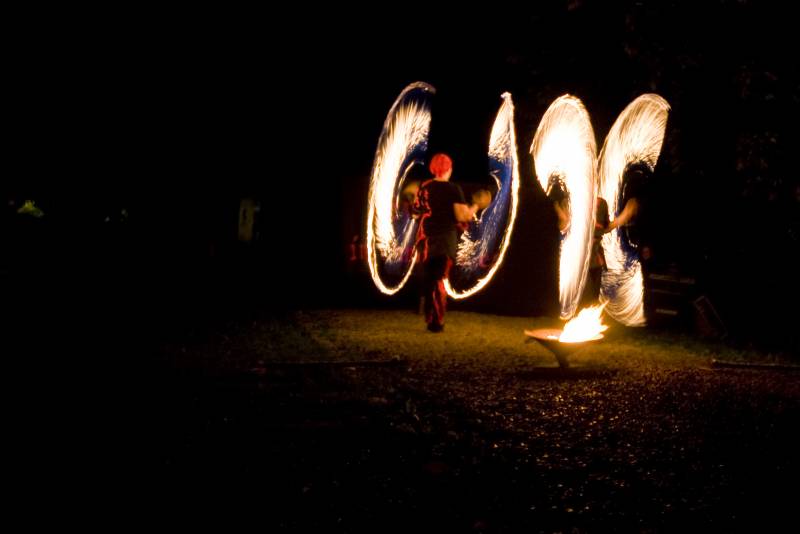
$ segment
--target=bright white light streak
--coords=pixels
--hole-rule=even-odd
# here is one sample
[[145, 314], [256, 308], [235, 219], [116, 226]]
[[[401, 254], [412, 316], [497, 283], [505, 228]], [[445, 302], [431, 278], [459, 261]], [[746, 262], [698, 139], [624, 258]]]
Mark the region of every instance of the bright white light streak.
[[559, 290], [560, 314], [562, 319], [569, 319], [575, 314], [586, 280], [590, 259], [592, 239], [595, 221], [596, 183], [596, 142], [589, 115], [579, 98], [569, 95], [564, 95], [553, 101], [540, 122], [530, 150], [533, 155], [536, 175], [543, 189], [547, 192], [551, 176], [560, 176], [569, 195], [570, 222], [562, 237], [559, 264]]
[[[455, 290], [446, 278], [445, 288], [448, 295], [455, 299], [462, 299], [473, 295], [485, 287], [502, 264], [514, 227], [518, 204], [518, 193], [520, 180], [514, 119], [514, 107], [511, 94], [507, 92], [500, 96], [503, 101], [497, 114], [491, 133], [488, 154], [491, 168], [496, 171], [493, 175], [498, 185], [498, 191], [489, 207], [485, 209], [477, 223], [474, 235], [480, 235], [480, 239], [471, 240], [472, 231], [463, 233], [459, 247], [455, 269], [473, 268], [482, 257], [491, 256], [495, 258], [489, 270], [470, 287], [463, 290]], [[502, 238], [498, 252], [494, 254], [495, 238], [502, 231]], [[504, 222], [504, 228], [499, 227]]]
[[435, 89], [426, 83], [417, 82], [407, 86], [398, 97], [387, 115], [375, 155], [368, 197], [367, 237], [368, 263], [373, 281], [381, 292], [390, 295], [400, 290], [410, 277], [417, 256], [413, 254], [398, 284], [392, 285], [384, 282], [379, 272], [379, 259], [386, 263], [402, 261], [403, 254], [413, 243], [417, 226], [417, 220], [409, 220], [398, 235], [395, 226], [397, 215], [395, 210], [399, 184], [413, 162], [414, 154], [426, 150], [431, 120], [430, 108], [426, 100], [410, 98], [415, 93], [426, 92], [434, 95]]
[[[670, 105], [657, 94], [643, 94], [629, 104], [618, 117], [606, 138], [599, 160], [599, 195], [608, 202], [609, 214], [613, 217], [617, 217], [623, 207], [619, 205], [625, 168], [630, 164], [640, 162], [647, 164], [652, 172], [661, 151]], [[627, 326], [641, 326], [645, 324], [643, 305], [643, 278], [637, 252], [623, 248], [619, 229], [615, 229], [603, 236], [602, 242], [607, 268], [602, 277], [601, 302], [607, 303], [606, 310], [612, 318]]]

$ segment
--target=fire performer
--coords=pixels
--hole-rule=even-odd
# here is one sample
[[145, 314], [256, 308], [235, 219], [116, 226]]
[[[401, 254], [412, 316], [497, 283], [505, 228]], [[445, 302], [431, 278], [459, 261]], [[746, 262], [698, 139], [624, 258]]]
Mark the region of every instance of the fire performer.
[[425, 318], [428, 330], [432, 332], [442, 332], [444, 328], [444, 318], [447, 297], [444, 282], [456, 257], [458, 241], [458, 223], [469, 223], [480, 209], [484, 209], [491, 203], [491, 195], [486, 191], [480, 193], [471, 205], [467, 205], [463, 192], [458, 185], [449, 182], [452, 175], [452, 160], [447, 154], [440, 153], [433, 156], [428, 168], [434, 177], [421, 184], [415, 202], [414, 211], [422, 218], [417, 241], [423, 264], [423, 286]]
[[[641, 164], [637, 165], [633, 165], [626, 169], [624, 183], [623, 208], [617, 216], [606, 226], [605, 233], [609, 232], [616, 228], [622, 229], [624, 227], [635, 224], [636, 220], [639, 216], [642, 208], [640, 199], [643, 195], [647, 175]], [[637, 230], [632, 231], [633, 236], [626, 236], [631, 241], [638, 245], [639, 237]]]

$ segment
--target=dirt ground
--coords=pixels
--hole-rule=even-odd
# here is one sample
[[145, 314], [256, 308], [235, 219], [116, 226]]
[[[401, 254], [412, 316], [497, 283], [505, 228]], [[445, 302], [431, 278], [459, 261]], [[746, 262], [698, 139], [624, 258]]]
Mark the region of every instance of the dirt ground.
[[[570, 356], [571, 369], [559, 369], [553, 356], [537, 342], [527, 342], [522, 330], [553, 325], [553, 319], [504, 317], [463, 312], [450, 312], [444, 334], [427, 333], [420, 316], [405, 310], [326, 310], [297, 312], [231, 323], [214, 331], [199, 330], [160, 348], [157, 377], [136, 401], [139, 419], [129, 432], [142, 463], [130, 477], [143, 487], [142, 511], [198, 518], [198, 512], [254, 521], [270, 531], [353, 532], [404, 532], [433, 529], [446, 532], [768, 531], [793, 524], [800, 440], [794, 431], [800, 415], [800, 377], [790, 356], [746, 351], [676, 333], [612, 327], [603, 340]], [[714, 361], [767, 364], [754, 367], [720, 367]]]

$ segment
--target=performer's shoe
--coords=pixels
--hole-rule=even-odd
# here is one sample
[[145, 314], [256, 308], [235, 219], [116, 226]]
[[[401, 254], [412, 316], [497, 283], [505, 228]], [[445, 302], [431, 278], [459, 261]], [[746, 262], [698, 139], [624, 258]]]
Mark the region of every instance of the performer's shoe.
[[442, 324], [430, 323], [427, 325], [427, 329], [431, 332], [435, 333], [439, 333], [444, 331], [444, 325]]

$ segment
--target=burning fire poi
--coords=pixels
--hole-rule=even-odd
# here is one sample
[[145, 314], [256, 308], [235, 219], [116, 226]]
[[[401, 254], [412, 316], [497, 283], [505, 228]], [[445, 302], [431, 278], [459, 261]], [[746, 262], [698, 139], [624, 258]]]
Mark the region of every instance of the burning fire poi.
[[[620, 206], [624, 172], [629, 163], [643, 162], [653, 171], [660, 153], [665, 133], [669, 104], [657, 94], [643, 94], [629, 104], [618, 117], [606, 138], [599, 160], [599, 195], [607, 201], [610, 215], [617, 218], [624, 206]], [[607, 268], [602, 274], [601, 301], [607, 304], [606, 310], [614, 319], [627, 326], [642, 326], [645, 322], [643, 306], [643, 276], [637, 253], [633, 245], [625, 240], [619, 229], [615, 229], [603, 236], [602, 242]]]
[[451, 279], [445, 279], [445, 288], [449, 296], [455, 299], [462, 299], [473, 295], [482, 289], [492, 278], [502, 264], [512, 233], [516, 216], [520, 178], [519, 173], [516, 139], [514, 125], [514, 107], [511, 94], [507, 92], [502, 95], [503, 102], [496, 117], [491, 134], [488, 153], [490, 174], [495, 179], [498, 190], [490, 205], [485, 209], [480, 218], [470, 223], [469, 228], [462, 234], [454, 267], [451, 271]]
[[575, 314], [586, 280], [590, 259], [593, 231], [595, 222], [596, 146], [594, 134], [589, 116], [580, 99], [570, 95], [563, 95], [552, 103], [539, 123], [530, 151], [533, 155], [536, 175], [544, 191], [548, 193], [552, 186], [551, 179], [560, 179], [568, 195], [570, 222], [562, 234], [559, 263], [559, 294], [561, 319], [568, 319]]
[[398, 211], [398, 198], [404, 178], [415, 164], [424, 164], [431, 119], [430, 100], [436, 89], [426, 83], [416, 82], [406, 87], [398, 97], [387, 115], [375, 155], [368, 198], [367, 237], [368, 264], [373, 281], [380, 291], [389, 295], [394, 294], [404, 286], [412, 271], [416, 258], [414, 249], [418, 220]]

